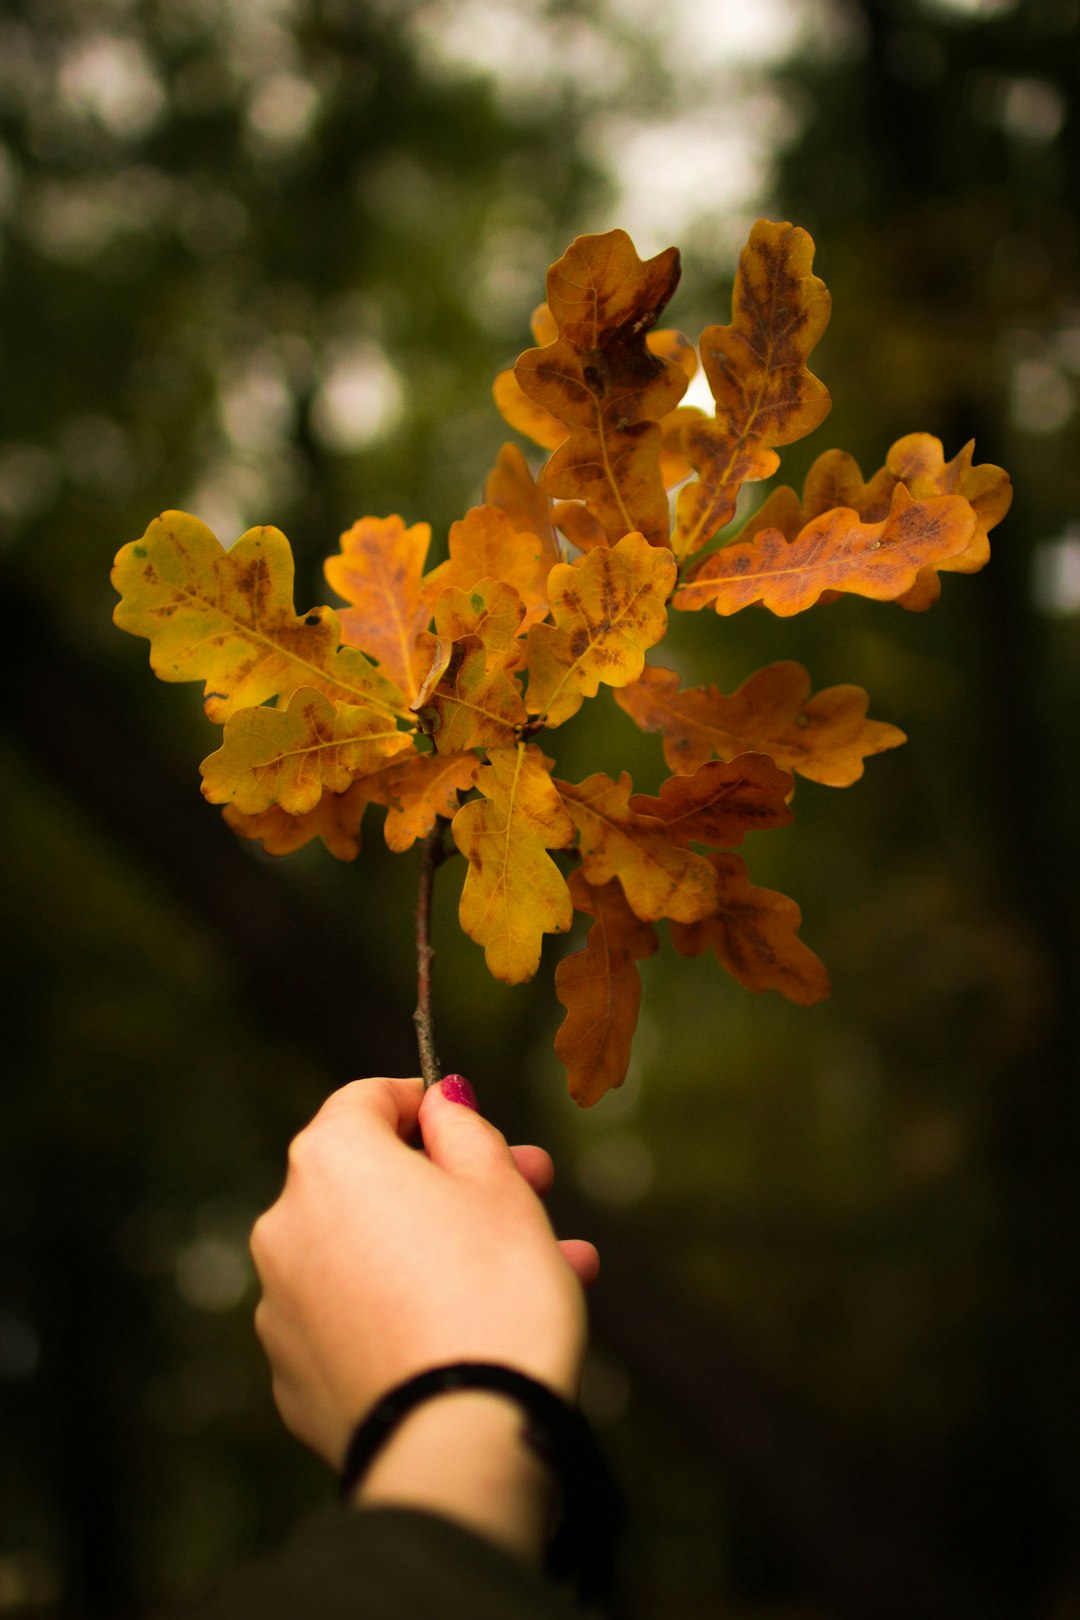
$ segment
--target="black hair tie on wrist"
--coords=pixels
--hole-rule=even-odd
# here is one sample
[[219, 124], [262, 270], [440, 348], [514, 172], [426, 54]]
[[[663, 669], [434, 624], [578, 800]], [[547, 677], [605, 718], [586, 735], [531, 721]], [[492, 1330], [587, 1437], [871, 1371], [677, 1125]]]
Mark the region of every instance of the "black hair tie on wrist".
[[428, 1369], [390, 1390], [355, 1428], [346, 1452], [339, 1485], [343, 1501], [349, 1499], [385, 1442], [408, 1414], [427, 1399], [452, 1390], [479, 1390], [505, 1395], [522, 1407], [528, 1419], [522, 1438], [554, 1473], [561, 1489], [562, 1513], [548, 1551], [547, 1568], [558, 1578], [575, 1577], [580, 1596], [588, 1602], [604, 1597], [610, 1590], [614, 1540], [624, 1518], [621, 1498], [584, 1415], [544, 1384], [515, 1369], [495, 1363], [464, 1362]]

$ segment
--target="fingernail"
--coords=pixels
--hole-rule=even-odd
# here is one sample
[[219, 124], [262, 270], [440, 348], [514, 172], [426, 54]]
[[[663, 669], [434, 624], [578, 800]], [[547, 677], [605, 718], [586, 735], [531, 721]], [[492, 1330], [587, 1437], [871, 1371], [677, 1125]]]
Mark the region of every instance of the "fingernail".
[[443, 1095], [450, 1101], [463, 1105], [479, 1112], [476, 1094], [470, 1082], [462, 1075], [454, 1073], [443, 1077], [440, 1084]]

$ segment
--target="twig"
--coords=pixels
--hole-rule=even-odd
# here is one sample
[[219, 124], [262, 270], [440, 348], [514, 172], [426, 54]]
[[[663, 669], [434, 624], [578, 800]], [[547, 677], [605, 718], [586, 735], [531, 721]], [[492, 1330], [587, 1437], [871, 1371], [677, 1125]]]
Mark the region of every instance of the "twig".
[[439, 817], [423, 842], [416, 918], [417, 976], [418, 998], [413, 1018], [417, 1036], [420, 1063], [425, 1089], [437, 1083], [441, 1076], [441, 1068], [435, 1049], [431, 1000], [432, 964], [435, 953], [430, 941], [432, 900], [435, 873], [447, 856], [444, 839], [446, 819]]

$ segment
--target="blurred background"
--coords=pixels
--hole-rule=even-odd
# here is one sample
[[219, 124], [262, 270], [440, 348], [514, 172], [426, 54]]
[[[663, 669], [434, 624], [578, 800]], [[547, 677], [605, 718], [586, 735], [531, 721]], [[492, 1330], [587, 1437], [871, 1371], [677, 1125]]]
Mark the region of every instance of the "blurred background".
[[[686, 616], [665, 648], [687, 678], [731, 689], [764, 661], [801, 658], [819, 685], [854, 680], [912, 739], [844, 793], [800, 782], [794, 827], [749, 844], [751, 875], [801, 901], [805, 936], [833, 971], [832, 1001], [808, 1011], [741, 991], [711, 958], [650, 960], [632, 1077], [592, 1112], [575, 1110], [553, 1055], [555, 940], [534, 986], [498, 987], [456, 925], [457, 869], [440, 874], [437, 987], [440, 1050], [512, 1138], [543, 1140], [559, 1159], [558, 1226], [598, 1238], [605, 1260], [585, 1399], [631, 1498], [621, 1614], [670, 1620], [1075, 1620], [1080, 1614], [1075, 734], [1080, 666], [1080, 4], [1071, 0], [298, 0], [7, 0], [0, 23], [0, 565], [3, 575], [6, 1063], [0, 1103], [0, 1615], [116, 1620], [192, 1600], [330, 1497], [331, 1481], [278, 1427], [254, 1334], [246, 1230], [279, 1187], [285, 1143], [332, 1088], [359, 1073], [413, 1073], [411, 920], [418, 856], [388, 856], [374, 816], [355, 867], [313, 848], [277, 863], [235, 840], [198, 793], [197, 761], [216, 744], [196, 689], [155, 682], [144, 644], [112, 629], [112, 554], [169, 505], [196, 511], [227, 541], [257, 521], [284, 527], [298, 556], [298, 608], [329, 599], [320, 563], [356, 516], [396, 512], [445, 530], [478, 496], [505, 430], [489, 400], [490, 379], [524, 347], [547, 265], [577, 232], [623, 224], [644, 256], [679, 242], [686, 269], [670, 320], [691, 334], [728, 315], [734, 258], [755, 216], [789, 218], [811, 229], [836, 313], [813, 363], [836, 401], [825, 426], [785, 455], [782, 477], [798, 483], [814, 454], [840, 444], [871, 473], [900, 434], [923, 429], [1011, 470], [1018, 494], [984, 575], [951, 577], [927, 616], [853, 599], [799, 618]], [[557, 735], [563, 773], [628, 766], [645, 792], [663, 776], [659, 739], [639, 735], [606, 695]]]

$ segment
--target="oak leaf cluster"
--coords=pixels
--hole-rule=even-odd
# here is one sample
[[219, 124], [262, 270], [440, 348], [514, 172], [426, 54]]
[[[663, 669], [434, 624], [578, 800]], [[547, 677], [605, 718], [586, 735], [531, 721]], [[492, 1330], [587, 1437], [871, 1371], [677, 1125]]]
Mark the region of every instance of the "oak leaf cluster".
[[[683, 687], [676, 672], [645, 656], [664, 641], [670, 610], [732, 614], [756, 604], [783, 618], [851, 593], [921, 611], [939, 596], [942, 573], [977, 571], [989, 558], [988, 532], [1009, 509], [1010, 483], [999, 467], [974, 464], [972, 444], [947, 461], [939, 440], [920, 432], [899, 440], [870, 479], [839, 449], [818, 456], [800, 492], [776, 485], [741, 529], [731, 528], [742, 487], [776, 473], [780, 449], [818, 427], [830, 409], [829, 392], [806, 364], [829, 319], [829, 292], [812, 272], [813, 242], [799, 226], [759, 221], [739, 259], [730, 324], [707, 326], [698, 344], [657, 323], [680, 281], [675, 248], [642, 261], [624, 231], [579, 237], [548, 273], [547, 298], [532, 315], [534, 346], [494, 382], [495, 401], [510, 425], [548, 455], [537, 476], [517, 445], [505, 445], [485, 483], [484, 500], [450, 528], [446, 559], [429, 566], [429, 525], [365, 516], [345, 532], [324, 573], [340, 604], [295, 612], [291, 548], [276, 528], [254, 527], [227, 550], [195, 516], [166, 511], [116, 556], [117, 625], [150, 641], [150, 665], [164, 681], [203, 681], [206, 716], [223, 727], [220, 746], [201, 764], [203, 792], [237, 834], [284, 855], [318, 838], [338, 860], [356, 859], [366, 808], [382, 808], [387, 846], [400, 852], [448, 827], [466, 865], [458, 916], [497, 979], [519, 984], [537, 972], [545, 935], [569, 932], [576, 912], [590, 920], [585, 946], [558, 962], [554, 987], [567, 1013], [554, 1042], [575, 1100], [589, 1105], [626, 1078], [642, 988], [637, 964], [659, 949], [658, 924], [667, 922], [675, 950], [687, 956], [710, 951], [741, 985], [811, 1005], [829, 993], [825, 967], [800, 937], [796, 902], [752, 883], [739, 847], [747, 835], [790, 823], [795, 775], [835, 788], [857, 781], [867, 759], [906, 740], [895, 726], [867, 717], [867, 693], [847, 684], [816, 692], [802, 666], [785, 660], [760, 669], [729, 695], [710, 685]], [[660, 734], [668, 775], [654, 796], [636, 792], [627, 773], [561, 780], [547, 739], [604, 686], [639, 728]], [[680, 403], [701, 363], [714, 410]]]

